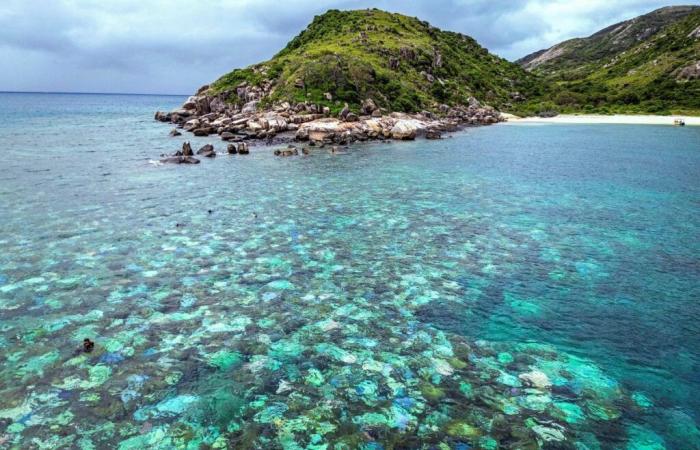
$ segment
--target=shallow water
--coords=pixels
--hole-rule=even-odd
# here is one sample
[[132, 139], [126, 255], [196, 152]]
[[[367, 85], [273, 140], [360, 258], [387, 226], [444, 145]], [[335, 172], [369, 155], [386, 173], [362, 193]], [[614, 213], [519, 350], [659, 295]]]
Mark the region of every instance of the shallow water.
[[[196, 147], [216, 139], [167, 137], [168, 126], [152, 121], [153, 111], [172, 109], [183, 101], [178, 97], [25, 94], [0, 94], [0, 140], [4, 148], [0, 193], [0, 448], [216, 448], [529, 448], [700, 449], [700, 324], [700, 129], [617, 125], [506, 125], [469, 129], [443, 141], [361, 145], [340, 156], [318, 152], [306, 158], [275, 158], [270, 148], [253, 148], [249, 156], [220, 155], [197, 166], [155, 166], [148, 161], [190, 139]], [[76, 352], [85, 336], [97, 342], [93, 353]]]

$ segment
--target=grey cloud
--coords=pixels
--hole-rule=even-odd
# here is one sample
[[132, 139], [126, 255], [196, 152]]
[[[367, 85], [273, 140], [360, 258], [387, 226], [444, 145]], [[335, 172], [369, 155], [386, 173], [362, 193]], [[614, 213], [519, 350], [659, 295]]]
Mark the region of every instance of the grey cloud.
[[216, 0], [202, 1], [180, 0], [113, 0], [109, 2], [94, 0], [56, 0], [39, 3], [22, 0], [4, 0], [0, 6], [0, 58], [10, 70], [0, 71], [0, 90], [54, 90], [120, 92], [156, 92], [189, 93], [201, 85], [232, 69], [268, 59], [309, 23], [312, 17], [329, 9], [356, 9], [374, 7], [419, 17], [441, 28], [469, 34], [494, 53], [513, 59], [568, 38], [589, 34], [612, 23], [671, 3], [659, 0], [521, 0], [512, 1], [474, 0], [418, 0], [409, 2], [397, 0], [315, 0]]

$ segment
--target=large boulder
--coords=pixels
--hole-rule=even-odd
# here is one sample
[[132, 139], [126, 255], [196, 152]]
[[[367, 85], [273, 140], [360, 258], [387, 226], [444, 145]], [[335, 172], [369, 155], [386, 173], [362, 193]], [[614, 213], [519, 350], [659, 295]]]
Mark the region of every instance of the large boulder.
[[238, 153], [242, 155], [246, 155], [250, 153], [249, 152], [248, 144], [244, 142], [241, 142], [238, 147]]
[[242, 114], [254, 114], [257, 110], [257, 106], [259, 102], [256, 100], [254, 100], [249, 102], [244, 105], [241, 111]]
[[176, 129], [174, 128], [170, 131], [169, 136], [174, 137], [179, 136], [182, 134]]
[[196, 108], [196, 97], [192, 96], [190, 96], [185, 102], [182, 107], [183, 109], [190, 110], [195, 110]]
[[183, 156], [193, 156], [193, 151], [192, 149], [189, 141], [187, 141], [183, 143], [181, 152]]
[[221, 133], [221, 139], [225, 141], [228, 141], [235, 138], [236, 136], [234, 133], [226, 131], [225, 131]]
[[212, 157], [216, 156], [213, 145], [209, 144], [207, 144], [203, 146], [197, 151], [197, 155], [200, 155], [206, 157]]
[[378, 109], [377, 105], [375, 103], [372, 99], [366, 99], [366, 100], [362, 102], [362, 113], [367, 115], [371, 115], [374, 111]]
[[207, 114], [211, 112], [210, 106], [210, 102], [209, 98], [205, 95], [196, 97], [195, 106], [196, 111], [198, 115], [203, 115]]
[[267, 119], [267, 129], [274, 131], [283, 131], [287, 129], [287, 121], [283, 117], [279, 116], [273, 116], [268, 118]]
[[336, 134], [342, 131], [342, 126], [340, 120], [329, 118], [303, 123], [297, 131], [296, 136], [297, 140], [310, 140], [316, 142], [322, 142], [326, 140], [332, 140]]
[[397, 120], [392, 129], [391, 130], [391, 138], [399, 140], [411, 140], [415, 139], [418, 127], [415, 124], [408, 120]]
[[232, 143], [230, 143], [229, 145], [228, 143], [227, 150], [228, 154], [236, 154], [238, 153], [236, 145]]
[[349, 106], [346, 102], [345, 104], [339, 115], [340, 118], [345, 119], [346, 117], [350, 112]]
[[197, 128], [199, 128], [200, 124], [200, 120], [195, 118], [188, 121], [184, 123], [183, 128], [187, 131], [191, 131]]
[[212, 127], [201, 127], [194, 130], [193, 129], [193, 134], [200, 137], [207, 136], [211, 134], [215, 134], [216, 130]]
[[247, 122], [247, 129], [251, 131], [256, 133], [262, 130], [266, 129], [265, 126], [268, 125], [266, 120], [263, 123], [264, 118], [259, 120], [251, 120]]
[[169, 122], [171, 118], [171, 114], [159, 111], [158, 110], [155, 114], [155, 120], [163, 122]]

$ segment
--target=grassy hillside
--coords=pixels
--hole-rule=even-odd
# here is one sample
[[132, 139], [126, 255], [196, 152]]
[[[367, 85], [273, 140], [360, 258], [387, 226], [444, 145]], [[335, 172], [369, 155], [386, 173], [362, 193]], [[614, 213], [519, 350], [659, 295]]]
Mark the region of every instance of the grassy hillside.
[[[331, 10], [315, 18], [311, 24], [270, 60], [247, 68], [234, 70], [213, 83], [210, 89], [212, 93], [231, 91], [244, 82], [254, 86], [271, 86], [270, 93], [262, 101], [268, 104], [277, 101], [310, 101], [338, 111], [346, 102], [356, 111], [364, 99], [371, 98], [381, 107], [393, 111], [416, 112], [424, 109], [435, 110], [441, 104], [466, 105], [470, 96], [502, 109], [518, 109], [518, 102], [544, 93], [543, 83], [519, 66], [491, 54], [470, 37], [457, 33], [440, 30], [423, 21], [402, 15], [372, 9], [352, 11]], [[326, 99], [325, 93], [332, 94], [332, 100]]]
[[527, 106], [532, 113], [538, 110], [556, 110], [562, 112], [576, 112], [581, 111], [611, 113], [615, 112], [668, 114], [673, 113], [700, 114], [700, 66], [696, 67], [700, 60], [700, 7], [668, 7], [604, 29], [588, 38], [571, 40], [521, 59], [519, 63], [548, 82], [548, 101], [530, 101]]

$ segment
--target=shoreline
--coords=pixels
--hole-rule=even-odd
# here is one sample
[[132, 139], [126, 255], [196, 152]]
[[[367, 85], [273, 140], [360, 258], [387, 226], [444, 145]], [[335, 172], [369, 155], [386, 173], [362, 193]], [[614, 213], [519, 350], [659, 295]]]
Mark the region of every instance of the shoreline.
[[583, 114], [579, 115], [573, 114], [565, 114], [552, 117], [520, 117], [509, 114], [503, 114], [506, 124], [614, 124], [647, 125], [665, 125], [674, 126], [674, 120], [682, 118], [687, 126], [700, 126], [700, 117], [696, 116], [672, 115], [673, 116], [650, 115], [637, 115], [619, 114], [613, 115]]
[[[398, 141], [413, 140], [420, 136], [429, 139], [442, 139], [442, 133], [453, 132], [468, 126], [487, 125], [498, 123], [504, 120], [500, 112], [487, 105], [483, 105], [473, 97], [469, 98], [468, 105], [449, 106], [441, 104], [439, 113], [425, 111], [418, 113], [391, 112], [378, 107], [372, 99], [363, 100], [359, 113], [351, 112], [347, 102], [338, 115], [332, 114], [329, 107], [307, 102], [292, 104], [286, 101], [259, 109], [260, 92], [249, 93], [247, 85], [242, 85], [235, 94], [229, 92], [213, 96], [207, 95], [208, 85], [200, 88], [197, 95], [189, 97], [180, 108], [170, 112], [157, 111], [153, 119], [176, 126], [170, 132], [170, 136], [180, 136], [185, 131], [199, 137], [215, 136], [227, 143], [227, 154], [241, 153], [240, 146], [244, 147], [244, 154], [248, 154], [248, 145], [257, 142], [269, 144], [282, 144], [286, 142], [305, 143], [310, 146], [347, 146], [355, 142], [394, 140]], [[188, 142], [182, 149], [172, 154], [162, 154], [160, 163], [193, 164], [200, 163]], [[217, 153], [211, 144], [207, 144], [195, 154], [213, 158]], [[293, 156], [299, 154], [295, 146], [289, 145], [287, 150], [274, 151], [276, 156]], [[251, 97], [256, 99], [242, 103]]]

